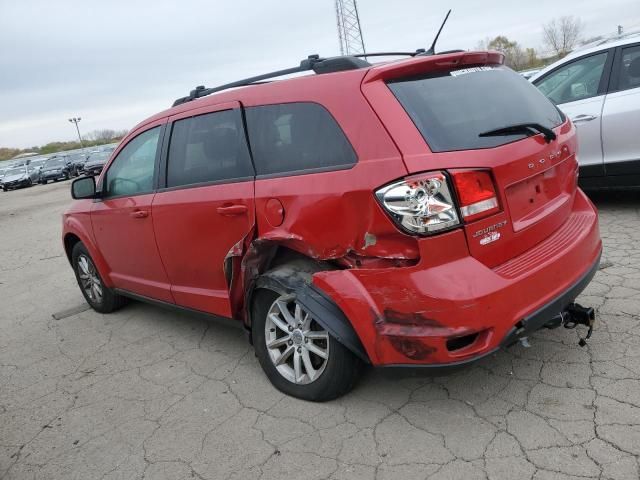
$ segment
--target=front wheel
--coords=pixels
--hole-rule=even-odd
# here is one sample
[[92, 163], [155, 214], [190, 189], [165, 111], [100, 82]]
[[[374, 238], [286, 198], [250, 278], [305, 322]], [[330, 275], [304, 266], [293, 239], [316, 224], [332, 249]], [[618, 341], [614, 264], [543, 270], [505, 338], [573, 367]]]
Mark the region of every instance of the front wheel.
[[289, 395], [311, 401], [326, 401], [342, 396], [352, 389], [358, 377], [361, 363], [357, 357], [328, 333], [297, 301], [294, 293], [283, 295], [272, 290], [263, 288], [256, 291], [253, 302], [252, 331], [253, 344], [262, 367], [272, 384], [281, 391]]
[[89, 253], [84, 245], [79, 241], [74, 247], [72, 251], [72, 263], [78, 284], [87, 302], [96, 311], [102, 313], [109, 313], [123, 306], [125, 302], [125, 298], [117, 294], [111, 289], [105, 286], [101, 277]]

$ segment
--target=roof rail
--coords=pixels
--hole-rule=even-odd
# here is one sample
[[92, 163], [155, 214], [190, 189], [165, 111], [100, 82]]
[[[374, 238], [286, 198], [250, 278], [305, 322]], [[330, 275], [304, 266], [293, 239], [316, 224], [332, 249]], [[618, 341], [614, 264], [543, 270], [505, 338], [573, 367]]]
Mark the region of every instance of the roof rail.
[[609, 36], [600, 38], [600, 39], [578, 46], [572, 51], [580, 51], [591, 48], [608, 44], [616, 41], [623, 40], [640, 36], [640, 30], [635, 30], [627, 32], [620, 34], [613, 34]]
[[313, 70], [317, 74], [321, 74], [356, 69], [371, 66], [368, 62], [354, 56], [342, 56], [326, 58], [321, 58], [316, 53], [301, 61], [299, 66], [272, 72], [236, 81], [216, 87], [206, 88], [203, 86], [198, 86], [187, 96], [176, 99], [172, 106], [176, 106], [226, 89], [254, 84], [261, 83], [265, 80], [279, 77], [295, 73]]
[[426, 49], [421, 48], [413, 52], [383, 52], [365, 53], [352, 55], [355, 57], [366, 57], [387, 56], [415, 56], [420, 54], [425, 53]]

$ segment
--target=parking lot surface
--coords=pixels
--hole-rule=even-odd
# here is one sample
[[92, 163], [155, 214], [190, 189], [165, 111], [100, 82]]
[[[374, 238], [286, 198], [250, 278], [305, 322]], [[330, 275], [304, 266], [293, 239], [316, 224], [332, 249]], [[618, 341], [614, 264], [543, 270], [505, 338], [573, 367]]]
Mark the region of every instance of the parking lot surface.
[[62, 249], [60, 215], [69, 201], [69, 182], [0, 194], [0, 478], [13, 479], [327, 479], [585, 479], [639, 479], [640, 438], [640, 195], [632, 192], [593, 195], [601, 217], [601, 231], [605, 246], [602, 267], [579, 301], [597, 308], [598, 324], [586, 348], [578, 347], [578, 332], [562, 329], [537, 333], [528, 349], [519, 345], [485, 359], [471, 367], [439, 377], [410, 377], [370, 370], [351, 394], [330, 403], [314, 404], [286, 397], [269, 385], [241, 330], [134, 302], [112, 315], [101, 315], [87, 309]]

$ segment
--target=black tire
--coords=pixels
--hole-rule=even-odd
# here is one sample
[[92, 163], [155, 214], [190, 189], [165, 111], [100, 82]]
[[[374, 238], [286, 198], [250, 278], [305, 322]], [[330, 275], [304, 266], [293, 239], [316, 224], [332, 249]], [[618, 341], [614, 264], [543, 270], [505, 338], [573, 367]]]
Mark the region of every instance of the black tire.
[[349, 392], [355, 385], [362, 367], [362, 362], [350, 351], [329, 334], [328, 349], [329, 354], [324, 369], [317, 379], [307, 384], [297, 384], [286, 378], [278, 371], [268, 352], [265, 337], [265, 325], [268, 311], [281, 294], [268, 288], [260, 288], [254, 292], [252, 306], [252, 339], [256, 354], [263, 370], [273, 385], [279, 390], [288, 395], [306, 400], [318, 402], [328, 401], [339, 397]]
[[[88, 251], [82, 242], [79, 242], [74, 245], [72, 252], [72, 266], [80, 289], [88, 304], [95, 310], [100, 313], [110, 313], [122, 307], [126, 302], [126, 298], [117, 294], [111, 289], [105, 286], [99, 273]], [[86, 290], [81, 277], [81, 268], [80, 264], [81, 259], [87, 259], [93, 267], [96, 277], [100, 284], [102, 294], [101, 299], [96, 295], [91, 296]]]

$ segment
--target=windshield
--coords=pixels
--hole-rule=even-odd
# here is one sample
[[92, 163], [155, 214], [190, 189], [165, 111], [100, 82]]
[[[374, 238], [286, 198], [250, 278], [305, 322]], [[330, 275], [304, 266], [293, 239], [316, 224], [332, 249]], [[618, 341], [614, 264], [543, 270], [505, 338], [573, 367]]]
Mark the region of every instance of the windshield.
[[57, 167], [64, 166], [65, 164], [65, 159], [62, 157], [58, 158], [49, 159], [46, 163], [45, 167]]
[[109, 158], [110, 154], [110, 152], [100, 152], [98, 153], [92, 154], [88, 159], [89, 162], [104, 161], [105, 161]]
[[388, 86], [411, 118], [432, 151], [437, 152], [494, 147], [527, 137], [527, 132], [514, 132], [499, 136], [480, 137], [480, 133], [524, 123], [536, 123], [548, 128], [554, 128], [564, 121], [563, 115], [541, 92], [520, 75], [506, 67], [483, 66], [438, 73], [426, 76], [389, 82]]
[[5, 175], [8, 176], [20, 174], [24, 174], [26, 172], [26, 168], [24, 167], [21, 167], [17, 168], [13, 168], [8, 170]]

